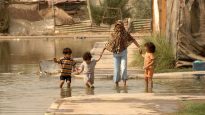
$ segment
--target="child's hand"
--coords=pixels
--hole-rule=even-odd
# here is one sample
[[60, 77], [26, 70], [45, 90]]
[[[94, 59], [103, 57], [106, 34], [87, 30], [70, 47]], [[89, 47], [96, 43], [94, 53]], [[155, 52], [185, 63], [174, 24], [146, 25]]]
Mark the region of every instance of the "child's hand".
[[57, 62], [57, 58], [53, 58], [54, 62], [58, 63]]
[[139, 53], [142, 54], [142, 49], [139, 49]]
[[144, 66], [143, 69], [147, 69], [149, 67]]

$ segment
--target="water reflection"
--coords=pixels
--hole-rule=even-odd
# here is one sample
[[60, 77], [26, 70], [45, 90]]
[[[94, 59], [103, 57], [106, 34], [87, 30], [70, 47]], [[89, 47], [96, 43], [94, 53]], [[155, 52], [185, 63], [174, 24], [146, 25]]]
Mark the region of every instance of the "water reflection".
[[62, 88], [60, 90], [60, 94], [61, 98], [71, 97], [72, 95], [72, 88], [64, 88], [66, 89]]
[[[59, 77], [49, 76], [51, 77], [40, 77], [35, 74], [30, 73], [35, 70], [39, 67], [34, 65], [29, 65], [19, 66], [14, 67], [17, 68], [27, 68], [23, 70], [28, 72], [25, 74], [0, 74], [0, 114], [5, 115], [41, 115], [45, 112], [52, 102], [60, 98], [64, 98], [72, 96], [79, 96], [108, 94], [123, 93], [143, 93], [145, 89], [144, 80], [140, 79], [134, 80], [129, 80], [128, 87], [120, 87], [113, 89], [113, 80], [96, 79], [95, 84], [96, 89], [84, 88], [83, 79], [73, 79], [72, 85], [72, 89], [68, 89], [66, 88], [61, 90], [58, 86], [59, 81]], [[199, 80], [187, 79], [171, 79], [173, 80], [165, 79], [158, 79], [154, 81], [154, 93], [160, 95], [164, 93], [175, 94], [177, 93], [184, 94], [190, 93], [196, 95], [205, 95], [205, 83], [203, 79]]]
[[91, 50], [95, 42], [101, 41], [103, 40], [95, 39], [76, 39], [64, 39], [60, 38], [62, 39], [36, 39], [16, 40], [0, 40], [0, 73], [3, 73], [12, 72], [12, 67], [10, 66], [17, 64], [38, 64], [40, 60], [46, 60], [53, 59], [53, 57], [55, 57], [59, 58], [62, 56], [62, 52], [63, 48], [68, 47], [70, 47], [73, 51], [73, 57], [81, 57], [84, 52], [89, 51]]
[[128, 88], [126, 87], [116, 87], [115, 89], [117, 93], [128, 93]]
[[145, 89], [145, 93], [153, 93], [153, 88], [151, 86], [147, 86], [146, 84]]
[[95, 88], [85, 88], [85, 91], [87, 95], [94, 95], [95, 94], [94, 89]]
[[10, 45], [8, 41], [2, 41], [4, 42], [0, 42], [0, 66], [1, 64], [0, 69], [0, 73], [3, 72], [10, 72], [10, 61], [11, 63], [10, 54]]

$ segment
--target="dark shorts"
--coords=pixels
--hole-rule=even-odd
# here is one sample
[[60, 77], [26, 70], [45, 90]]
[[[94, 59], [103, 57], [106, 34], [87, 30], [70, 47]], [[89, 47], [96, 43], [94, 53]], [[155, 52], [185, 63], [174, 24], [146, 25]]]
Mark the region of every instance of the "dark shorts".
[[71, 84], [71, 76], [60, 76], [60, 80], [63, 80], [67, 82], [68, 80]]

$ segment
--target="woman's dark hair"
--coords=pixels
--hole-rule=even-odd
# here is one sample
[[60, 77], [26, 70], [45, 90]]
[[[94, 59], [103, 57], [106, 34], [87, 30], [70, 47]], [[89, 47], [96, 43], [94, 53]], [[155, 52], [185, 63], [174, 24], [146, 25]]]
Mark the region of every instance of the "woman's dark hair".
[[92, 56], [90, 52], [85, 52], [83, 56], [83, 60], [86, 61], [87, 60], [91, 60], [92, 58]]
[[148, 42], [143, 45], [146, 47], [147, 47], [149, 53], [154, 53], [156, 49], [155, 45], [151, 42]]
[[125, 30], [124, 24], [122, 20], [117, 20], [119, 21], [116, 21], [114, 29], [114, 31], [121, 31]]
[[63, 54], [66, 54], [71, 55], [72, 54], [72, 50], [69, 48], [64, 48], [63, 50]]

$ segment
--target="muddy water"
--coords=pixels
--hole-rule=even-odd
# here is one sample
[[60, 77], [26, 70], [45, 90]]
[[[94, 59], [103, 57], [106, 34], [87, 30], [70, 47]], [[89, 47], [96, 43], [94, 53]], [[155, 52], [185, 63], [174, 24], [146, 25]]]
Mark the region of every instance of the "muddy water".
[[[58, 99], [66, 97], [75, 96], [81, 96], [101, 94], [134, 93], [141, 93], [145, 92], [144, 84], [144, 80], [128, 80], [128, 88], [121, 87], [118, 89], [114, 88], [112, 80], [96, 80], [95, 85], [96, 89], [92, 90], [84, 88], [83, 80], [79, 79], [72, 79], [72, 88], [68, 89], [64, 88], [63, 90], [58, 89], [59, 81], [59, 77], [40, 77], [35, 73], [38, 69], [38, 65], [19, 65], [15, 68], [22, 68], [17, 71], [25, 71], [23, 74], [19, 73], [7, 74], [5, 73], [0, 75], [0, 115], [41, 115], [45, 112], [52, 102]], [[178, 93], [181, 94], [189, 94], [189, 93], [197, 95], [205, 95], [205, 85], [204, 81], [198, 80], [166, 80], [155, 80], [154, 85], [153, 92], [160, 95], [169, 93], [169, 95]]]
[[[40, 77], [37, 73], [39, 68], [38, 65], [38, 61], [42, 59], [49, 59], [55, 56], [60, 57], [62, 48], [67, 47], [71, 47], [74, 53], [72, 54], [76, 57], [79, 57], [85, 51], [91, 49], [93, 44], [96, 41], [86, 41], [82, 40], [78, 41], [72, 40], [55, 40], [40, 40], [40, 42], [35, 40], [26, 40], [22, 41], [0, 41], [0, 64], [1, 68], [0, 79], [0, 115], [42, 115], [47, 109], [52, 102], [57, 99], [66, 97], [75, 96], [81, 96], [101, 94], [126, 93], [140, 93], [145, 92], [144, 84], [144, 80], [129, 80], [128, 84], [128, 88], [122, 88], [114, 89], [112, 80], [95, 80], [95, 89], [91, 90], [84, 88], [83, 80], [79, 79], [72, 79], [72, 87], [70, 90], [65, 88], [61, 91], [58, 87], [59, 83], [59, 77]], [[181, 94], [193, 93], [197, 95], [205, 95], [205, 84], [204, 80], [166, 80], [155, 80], [153, 92], [157, 94], [167, 94], [165, 93], [174, 94], [178, 93]], [[84, 46], [85, 43], [88, 44]]]
[[72, 49], [73, 51], [73, 57], [81, 57], [84, 52], [86, 51], [90, 51], [92, 48], [95, 42], [100, 41], [105, 41], [101, 39], [75, 39], [67, 39], [63, 38], [65, 39], [39, 39], [19, 40], [0, 40], [0, 73], [5, 72], [12, 72], [12, 65], [19, 64], [36, 64], [41, 60], [49, 59], [53, 59], [53, 57], [57, 57], [58, 58], [62, 56], [62, 52], [63, 48], [68, 47]]

